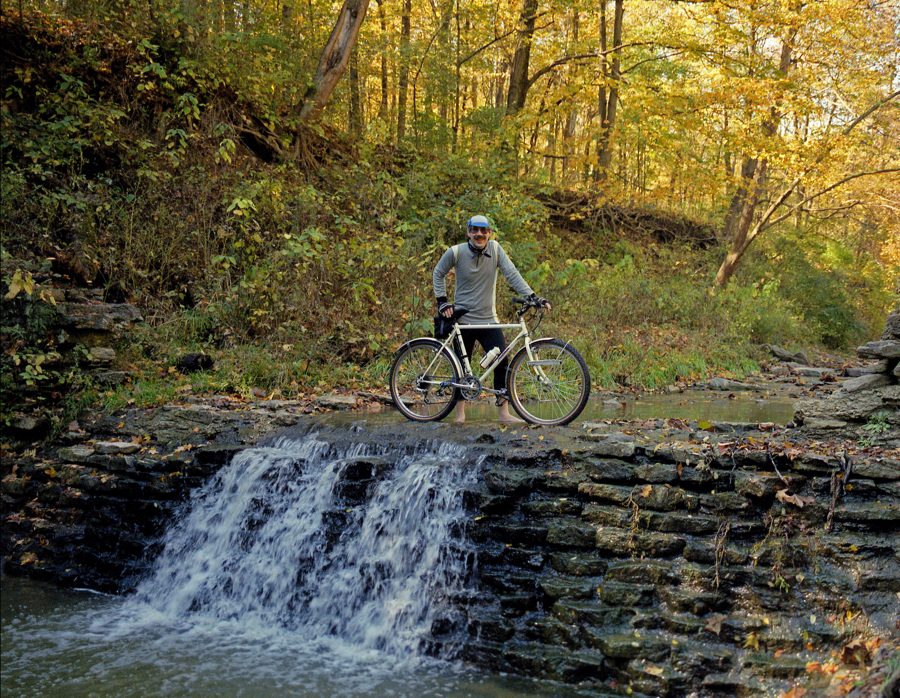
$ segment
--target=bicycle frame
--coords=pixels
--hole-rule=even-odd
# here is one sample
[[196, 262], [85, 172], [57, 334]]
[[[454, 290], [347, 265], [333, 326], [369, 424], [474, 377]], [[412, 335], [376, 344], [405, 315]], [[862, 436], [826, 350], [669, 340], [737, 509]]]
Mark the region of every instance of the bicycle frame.
[[[534, 358], [530, 349], [530, 332], [525, 322], [524, 313], [520, 316], [518, 323], [502, 323], [470, 324], [462, 325], [458, 322], [454, 324], [453, 330], [441, 346], [441, 350], [447, 349], [461, 360], [464, 371], [464, 377], [475, 377], [481, 385], [481, 391], [500, 396], [504, 391], [489, 388], [485, 386], [485, 382], [497, 368], [503, 359], [513, 354], [519, 342], [524, 340], [524, 345], [530, 360]], [[470, 361], [462, 341], [462, 329], [519, 329], [519, 332], [506, 347], [478, 377], [474, 375]], [[454, 387], [462, 390], [471, 389], [471, 385], [464, 383], [449, 383], [447, 387]], [[426, 370], [431, 370], [442, 352], [438, 351]]]

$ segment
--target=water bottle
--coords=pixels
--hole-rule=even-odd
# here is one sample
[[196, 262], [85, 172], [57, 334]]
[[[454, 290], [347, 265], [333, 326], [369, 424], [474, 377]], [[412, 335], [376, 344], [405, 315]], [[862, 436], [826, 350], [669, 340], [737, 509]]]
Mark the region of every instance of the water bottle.
[[501, 352], [500, 347], [494, 347], [484, 356], [480, 363], [480, 366], [485, 369], [488, 367]]

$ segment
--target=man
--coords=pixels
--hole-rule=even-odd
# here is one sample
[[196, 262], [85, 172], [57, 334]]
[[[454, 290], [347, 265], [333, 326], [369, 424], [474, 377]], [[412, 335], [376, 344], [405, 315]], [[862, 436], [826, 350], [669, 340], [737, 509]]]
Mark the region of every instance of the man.
[[[499, 243], [491, 240], [492, 229], [486, 216], [476, 215], [469, 219], [467, 226], [467, 243], [448, 248], [433, 271], [433, 285], [440, 313], [446, 317], [451, 317], [456, 306], [467, 309], [468, 313], [459, 320], [461, 325], [499, 323], [496, 307], [496, 290], [497, 270], [501, 272], [517, 294], [524, 296], [534, 296], [532, 290], [519, 273]], [[462, 338], [467, 355], [471, 358], [476, 340], [487, 353], [496, 346], [502, 351], [507, 347], [502, 331], [498, 328], [468, 329], [462, 327]], [[505, 357], [494, 372], [494, 390], [505, 390], [508, 361]], [[499, 418], [500, 423], [518, 423], [523, 421], [510, 414], [507, 400], [498, 398]], [[454, 303], [448, 302], [445, 278], [454, 267], [456, 271], [456, 285]], [[456, 423], [465, 422], [465, 400], [457, 404]], [[550, 304], [545, 302], [544, 307], [551, 310]]]

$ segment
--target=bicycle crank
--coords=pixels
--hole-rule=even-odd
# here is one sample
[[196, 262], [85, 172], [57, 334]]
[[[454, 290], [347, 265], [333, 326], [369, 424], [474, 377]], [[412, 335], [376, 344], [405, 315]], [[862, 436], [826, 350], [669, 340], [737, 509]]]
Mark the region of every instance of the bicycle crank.
[[454, 383], [453, 386], [459, 389], [462, 397], [466, 400], [476, 400], [481, 394], [483, 389], [479, 379], [472, 375], [462, 377], [458, 383]]

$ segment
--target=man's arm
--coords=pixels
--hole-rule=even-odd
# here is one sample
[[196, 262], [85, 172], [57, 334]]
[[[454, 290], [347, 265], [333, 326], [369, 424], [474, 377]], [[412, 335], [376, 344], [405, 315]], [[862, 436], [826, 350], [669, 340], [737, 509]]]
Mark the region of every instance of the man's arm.
[[447, 295], [445, 279], [447, 275], [454, 267], [454, 257], [452, 248], [449, 248], [440, 259], [433, 272], [433, 287], [437, 302], [439, 307], [447, 303]]
[[526, 297], [531, 295], [535, 292], [531, 288], [525, 281], [503, 248], [497, 243], [498, 267], [509, 284], [517, 294]]

